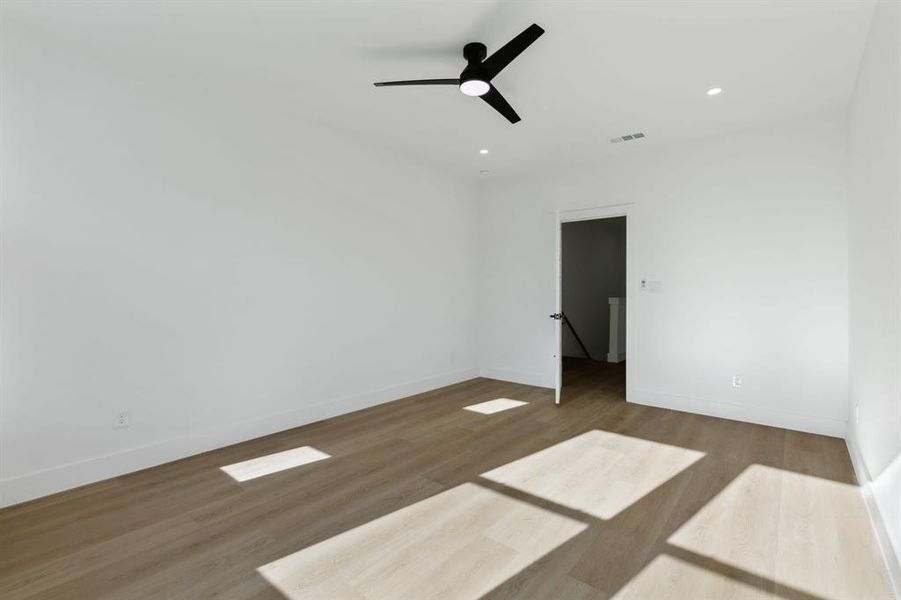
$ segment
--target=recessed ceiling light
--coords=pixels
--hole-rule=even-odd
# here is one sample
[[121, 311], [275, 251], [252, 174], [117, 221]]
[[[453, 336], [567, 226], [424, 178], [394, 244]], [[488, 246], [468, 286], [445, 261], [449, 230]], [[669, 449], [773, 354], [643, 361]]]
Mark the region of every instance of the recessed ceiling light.
[[715, 87], [708, 89], [707, 92], [706, 92], [708, 96], [714, 96], [718, 95], [722, 93], [723, 89], [719, 87]]
[[483, 155], [488, 154], [488, 150], [486, 149], [480, 149], [479, 153]]

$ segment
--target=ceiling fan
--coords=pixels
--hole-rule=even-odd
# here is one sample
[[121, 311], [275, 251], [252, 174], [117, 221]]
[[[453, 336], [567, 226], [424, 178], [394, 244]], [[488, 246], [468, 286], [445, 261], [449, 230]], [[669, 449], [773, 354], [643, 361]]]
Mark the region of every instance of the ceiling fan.
[[466, 44], [463, 49], [463, 56], [467, 61], [467, 65], [458, 78], [375, 82], [375, 87], [394, 86], [444, 85], [457, 85], [462, 93], [468, 96], [478, 96], [500, 113], [512, 123], [520, 122], [520, 117], [496, 88], [490, 83], [493, 78], [545, 32], [538, 24], [532, 24], [487, 58], [487, 49], [484, 43], [475, 42]]

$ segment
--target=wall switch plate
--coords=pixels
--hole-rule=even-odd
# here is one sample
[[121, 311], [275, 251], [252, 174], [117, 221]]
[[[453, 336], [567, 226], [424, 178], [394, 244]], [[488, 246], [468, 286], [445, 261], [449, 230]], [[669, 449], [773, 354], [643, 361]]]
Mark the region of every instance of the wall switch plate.
[[130, 423], [130, 417], [128, 411], [121, 411], [115, 414], [114, 427], [117, 429], [129, 427]]
[[860, 422], [860, 408], [859, 403], [855, 403], [855, 424], [859, 424]]
[[740, 388], [742, 385], [742, 377], [739, 375], [734, 375], [732, 379], [732, 386], [735, 388]]
[[640, 279], [640, 291], [644, 293], [660, 293], [661, 287], [661, 282], [658, 280]]

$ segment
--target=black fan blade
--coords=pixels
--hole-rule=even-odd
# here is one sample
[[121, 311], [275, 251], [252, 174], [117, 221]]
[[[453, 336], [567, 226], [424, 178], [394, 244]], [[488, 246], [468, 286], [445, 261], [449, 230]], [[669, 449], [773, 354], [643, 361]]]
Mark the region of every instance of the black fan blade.
[[390, 86], [408, 86], [431, 85], [459, 85], [461, 81], [457, 78], [452, 79], [434, 79], [414, 80], [398, 81], [376, 82], [373, 84], [377, 87]]
[[488, 75], [489, 81], [494, 77], [545, 32], [538, 24], [533, 24], [526, 29], [503, 46], [482, 62], [482, 67]]
[[521, 120], [515, 111], [497, 89], [492, 85], [487, 93], [481, 96], [482, 99], [500, 113], [512, 123], [516, 123]]

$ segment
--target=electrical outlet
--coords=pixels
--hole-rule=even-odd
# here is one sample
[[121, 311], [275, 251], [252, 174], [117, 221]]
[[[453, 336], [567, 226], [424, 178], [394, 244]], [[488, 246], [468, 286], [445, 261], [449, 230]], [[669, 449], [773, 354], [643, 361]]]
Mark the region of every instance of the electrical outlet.
[[860, 408], [859, 403], [855, 403], [855, 423], [858, 424], [860, 423]]
[[129, 427], [130, 423], [130, 417], [128, 411], [121, 411], [116, 413], [113, 426], [117, 429]]
[[742, 387], [742, 377], [739, 375], [734, 375], [732, 379], [732, 385], [734, 388], [738, 388]]

